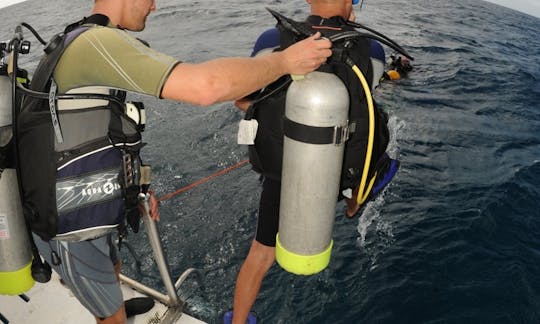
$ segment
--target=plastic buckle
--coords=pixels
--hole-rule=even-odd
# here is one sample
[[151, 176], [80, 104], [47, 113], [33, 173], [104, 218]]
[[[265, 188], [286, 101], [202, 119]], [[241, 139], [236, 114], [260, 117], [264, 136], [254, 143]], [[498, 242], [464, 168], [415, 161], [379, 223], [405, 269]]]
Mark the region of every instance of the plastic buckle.
[[348, 120], [347, 123], [343, 126], [334, 126], [333, 141], [334, 145], [340, 145], [344, 143], [348, 140], [349, 136], [349, 131]]

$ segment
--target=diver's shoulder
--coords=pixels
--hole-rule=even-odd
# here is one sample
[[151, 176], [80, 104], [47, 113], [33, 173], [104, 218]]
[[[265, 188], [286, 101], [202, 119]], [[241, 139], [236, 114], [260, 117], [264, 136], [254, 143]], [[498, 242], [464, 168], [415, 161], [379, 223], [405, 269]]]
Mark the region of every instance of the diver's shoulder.
[[121, 29], [104, 26], [95, 26], [90, 28], [81, 35], [83, 35], [82, 39], [94, 39], [92, 40], [98, 39], [102, 41], [110, 40], [117, 41], [121, 41], [123, 40], [128, 41], [132, 41], [137, 39], [125, 31]]
[[264, 53], [272, 51], [280, 46], [280, 34], [277, 28], [273, 27], [264, 31], [264, 32], [260, 34], [256, 41], [252, 51], [251, 56], [255, 56]]

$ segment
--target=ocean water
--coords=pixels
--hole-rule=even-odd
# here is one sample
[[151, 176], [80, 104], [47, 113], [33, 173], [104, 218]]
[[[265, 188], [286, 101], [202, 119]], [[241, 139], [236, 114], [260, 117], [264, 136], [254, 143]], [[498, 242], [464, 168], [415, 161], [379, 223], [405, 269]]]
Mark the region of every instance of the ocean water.
[[[378, 0], [365, 2], [362, 11], [357, 11], [358, 20], [394, 38], [416, 58], [409, 78], [383, 84], [375, 93], [376, 100], [391, 114], [392, 152], [400, 159], [401, 168], [392, 184], [355, 219], [344, 219], [342, 205], [338, 205], [334, 233], [334, 250], [329, 267], [317, 275], [306, 277], [292, 275], [274, 266], [268, 274], [254, 308], [261, 323], [540, 323], [540, 50], [540, 19], [477, 0], [419, 1]], [[251, 242], [255, 226], [260, 187], [257, 175], [245, 166], [163, 202], [159, 226], [174, 279], [190, 266], [201, 270], [202, 280], [190, 276], [181, 289], [190, 313], [210, 323], [219, 323], [220, 314], [231, 307], [236, 275]], [[154, 190], [161, 196], [247, 158], [246, 149], [235, 144], [237, 123], [243, 116], [230, 102], [206, 108], [143, 97], [149, 110], [143, 159], [154, 167]], [[301, 20], [309, 10], [303, 0], [255, 2], [235, 0], [218, 3], [159, 0], [158, 11], [150, 16], [146, 30], [139, 35], [154, 47], [185, 61], [198, 62], [216, 57], [248, 55], [256, 35], [275, 24], [265, 6]], [[74, 0], [28, 1], [0, 10], [0, 39], [8, 40], [17, 22], [27, 21], [46, 38], [89, 11], [92, 1]], [[136, 252], [136, 261], [126, 248], [121, 251], [125, 273], [163, 291], [144, 233], [129, 235], [128, 240]], [[33, 41], [33, 52], [21, 59], [23, 65], [32, 70], [41, 50], [28, 31], [25, 38]]]

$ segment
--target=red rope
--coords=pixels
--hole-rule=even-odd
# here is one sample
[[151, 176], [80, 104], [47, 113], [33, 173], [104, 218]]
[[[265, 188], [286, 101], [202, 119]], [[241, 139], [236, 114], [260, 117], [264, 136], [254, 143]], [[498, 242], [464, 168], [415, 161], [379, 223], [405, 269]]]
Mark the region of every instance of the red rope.
[[209, 176], [192, 183], [175, 191], [158, 198], [160, 202], [171, 198], [177, 195], [204, 183], [214, 178], [227, 173], [233, 170], [242, 167], [250, 161], [247, 159], [236, 164], [221, 170]]

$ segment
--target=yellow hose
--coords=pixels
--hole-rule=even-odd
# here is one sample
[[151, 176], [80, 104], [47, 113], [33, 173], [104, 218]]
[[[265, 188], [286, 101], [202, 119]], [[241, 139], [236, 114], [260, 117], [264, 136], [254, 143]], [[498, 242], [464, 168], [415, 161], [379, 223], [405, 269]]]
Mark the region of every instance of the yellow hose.
[[355, 72], [359, 79], [363, 88], [366, 98], [368, 106], [369, 118], [369, 126], [368, 143], [365, 160], [364, 167], [360, 184], [358, 192], [356, 199], [359, 205], [363, 203], [367, 198], [375, 180], [375, 177], [373, 177], [366, 188], [367, 177], [369, 172], [370, 163], [373, 150], [374, 141], [375, 123], [374, 108], [372, 96], [369, 85], [360, 69], [354, 64], [351, 69]]

